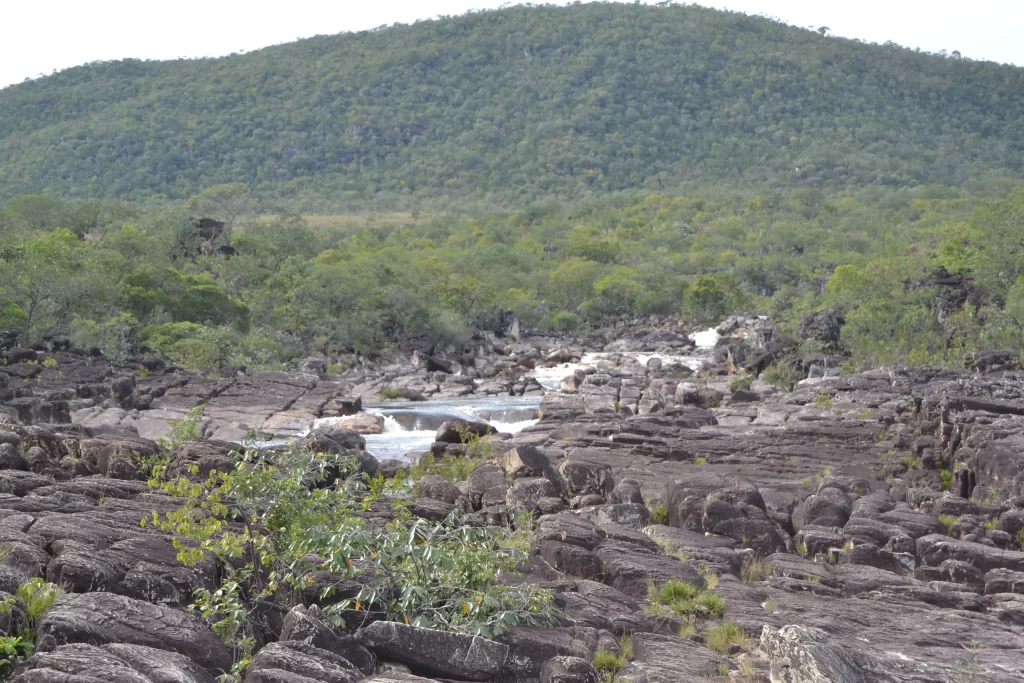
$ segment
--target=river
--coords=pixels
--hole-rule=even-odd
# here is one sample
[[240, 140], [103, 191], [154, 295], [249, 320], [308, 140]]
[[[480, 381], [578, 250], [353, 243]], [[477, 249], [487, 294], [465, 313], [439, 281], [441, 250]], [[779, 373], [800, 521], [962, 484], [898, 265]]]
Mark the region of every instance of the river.
[[[392, 459], [409, 461], [408, 454], [430, 450], [437, 429], [444, 421], [457, 419], [486, 422], [501, 432], [516, 433], [538, 421], [541, 396], [493, 396], [471, 397], [436, 399], [424, 402], [388, 401], [365, 407], [364, 411], [385, 417], [383, 434], [365, 436], [366, 450], [379, 460]], [[547, 390], [556, 390], [561, 380], [579, 369], [594, 367], [603, 359], [613, 356], [630, 357], [643, 366], [652, 358], [660, 358], [664, 367], [681, 364], [695, 371], [707, 359], [720, 336], [713, 328], [690, 336], [698, 344], [695, 354], [678, 356], [637, 352], [610, 353], [596, 352], [585, 354], [578, 363], [565, 363], [546, 368], [539, 368], [529, 373]]]

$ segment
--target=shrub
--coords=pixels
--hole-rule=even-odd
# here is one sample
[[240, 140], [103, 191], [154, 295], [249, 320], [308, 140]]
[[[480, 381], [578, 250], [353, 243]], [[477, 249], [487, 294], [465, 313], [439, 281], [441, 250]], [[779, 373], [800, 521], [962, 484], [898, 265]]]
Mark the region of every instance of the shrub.
[[733, 377], [730, 382], [730, 390], [734, 392], [741, 390], [748, 390], [751, 388], [754, 378], [752, 374], [744, 370], [739, 374]]
[[[210, 552], [225, 569], [221, 584], [214, 591], [198, 590], [192, 605], [220, 636], [235, 646], [240, 664], [247, 659], [256, 631], [250, 616], [265, 600], [273, 599], [286, 606], [300, 599], [300, 591], [310, 586], [318, 572], [325, 572], [340, 581], [358, 580], [363, 587], [355, 597], [334, 603], [325, 610], [341, 626], [345, 614], [373, 612], [376, 618], [432, 628], [493, 637], [516, 625], [551, 625], [555, 615], [551, 594], [535, 584], [516, 584], [505, 579], [524, 566], [529, 540], [526, 527], [480, 527], [464, 524], [457, 513], [439, 522], [412, 519], [397, 500], [393, 501], [394, 518], [385, 525], [367, 524], [359, 515], [369, 488], [353, 457], [318, 453], [295, 446], [271, 454], [257, 449], [235, 454], [239, 466], [231, 473], [214, 472], [204, 483], [182, 479], [158, 485], [162, 491], [184, 499], [180, 509], [144, 521], [173, 534], [179, 560], [191, 567]], [[333, 584], [320, 591], [323, 600], [333, 596]]]
[[791, 391], [797, 383], [804, 379], [803, 371], [790, 361], [778, 361], [763, 371], [761, 377], [768, 383], [776, 386], [786, 391]]
[[391, 400], [400, 398], [404, 395], [401, 390], [390, 387], [386, 387], [380, 391], [380, 398], [383, 400]]
[[824, 388], [820, 388], [813, 401], [814, 406], [821, 409], [830, 409], [833, 405], [832, 395], [831, 392]]
[[945, 514], [938, 517], [940, 522], [944, 526], [946, 535], [951, 536], [952, 526], [958, 521], [958, 517], [954, 515]]
[[939, 471], [940, 479], [940, 490], [947, 491], [952, 488], [953, 480], [952, 471], [945, 469]]

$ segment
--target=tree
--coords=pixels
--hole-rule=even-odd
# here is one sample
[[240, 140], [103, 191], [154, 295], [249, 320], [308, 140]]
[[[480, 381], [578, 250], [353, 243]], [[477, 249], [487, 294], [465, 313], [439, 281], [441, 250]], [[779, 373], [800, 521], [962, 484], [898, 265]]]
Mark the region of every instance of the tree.
[[231, 183], [211, 186], [189, 199], [188, 208], [192, 215], [197, 218], [212, 218], [225, 222], [224, 237], [230, 241], [231, 231], [237, 219], [249, 211], [252, 204], [249, 195], [249, 188], [241, 183]]
[[66, 229], [60, 229], [41, 237], [32, 239], [0, 253], [0, 295], [16, 307], [15, 316], [23, 320], [22, 329], [28, 341], [37, 338], [41, 332], [65, 327], [73, 312], [80, 309], [80, 301], [95, 306], [99, 299], [109, 297], [109, 281], [104, 282], [91, 254], [83, 246], [75, 235]]
[[560, 307], [570, 311], [575, 309], [589, 294], [600, 272], [601, 264], [581, 258], [572, 258], [561, 263], [549, 276], [549, 285], [554, 299]]
[[745, 296], [733, 277], [727, 273], [717, 273], [709, 275], [702, 275], [687, 289], [684, 298], [683, 309], [695, 317], [698, 321], [706, 323], [717, 322], [730, 313], [739, 312], [739, 307], [743, 305]]

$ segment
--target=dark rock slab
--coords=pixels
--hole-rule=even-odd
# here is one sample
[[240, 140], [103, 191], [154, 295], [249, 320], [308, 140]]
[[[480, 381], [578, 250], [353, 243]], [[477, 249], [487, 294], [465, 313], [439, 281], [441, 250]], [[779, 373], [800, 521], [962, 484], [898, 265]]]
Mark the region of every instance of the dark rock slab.
[[381, 658], [405, 663], [415, 671], [421, 671], [430, 675], [450, 676], [467, 680], [486, 680], [494, 676], [502, 669], [509, 651], [508, 646], [478, 637], [438, 631], [391, 622], [376, 622], [357, 632], [357, 639]]

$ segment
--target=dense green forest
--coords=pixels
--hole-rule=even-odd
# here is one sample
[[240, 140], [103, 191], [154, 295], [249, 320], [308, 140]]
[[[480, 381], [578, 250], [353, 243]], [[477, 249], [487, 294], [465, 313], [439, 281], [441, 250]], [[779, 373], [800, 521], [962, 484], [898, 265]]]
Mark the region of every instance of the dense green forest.
[[[211, 186], [184, 206], [146, 209], [116, 200], [67, 201], [35, 194], [7, 201], [0, 214], [0, 326], [17, 328], [31, 341], [48, 334], [68, 335], [81, 347], [98, 347], [115, 358], [148, 349], [187, 366], [210, 369], [240, 363], [255, 367], [277, 367], [313, 352], [337, 361], [352, 352], [380, 354], [414, 336], [444, 345], [458, 345], [506, 311], [516, 311], [528, 326], [575, 332], [625, 317], [650, 314], [682, 315], [710, 323], [733, 311], [770, 313], [786, 331], [795, 332], [805, 314], [829, 308], [846, 317], [840, 342], [857, 365], [924, 363], [960, 366], [967, 351], [985, 348], [1021, 348], [1024, 336], [1024, 189], [990, 188], [992, 197], [943, 186], [896, 189], [870, 188], [842, 197], [811, 189], [709, 198], [655, 195], [633, 198], [612, 195], [569, 210], [553, 200], [512, 211], [479, 214], [438, 214], [378, 219], [373, 227], [314, 228], [299, 214], [255, 215], [244, 185]], [[233, 245], [234, 256], [210, 250], [188, 215], [210, 215], [226, 221], [219, 243]]]
[[241, 182], [255, 194], [304, 213], [473, 206], [513, 210], [550, 197], [589, 202], [613, 190], [695, 196], [738, 190], [818, 189], [849, 194], [867, 186], [908, 188], [931, 184], [963, 187], [974, 181], [1024, 178], [1024, 69], [833, 38], [760, 18], [690, 6], [591, 3], [564, 7], [518, 7], [351, 34], [319, 37], [225, 58], [160, 62], [129, 60], [74, 68], [0, 91], [0, 200], [32, 192], [72, 198], [117, 198], [148, 203], [185, 199], [214, 184]]

